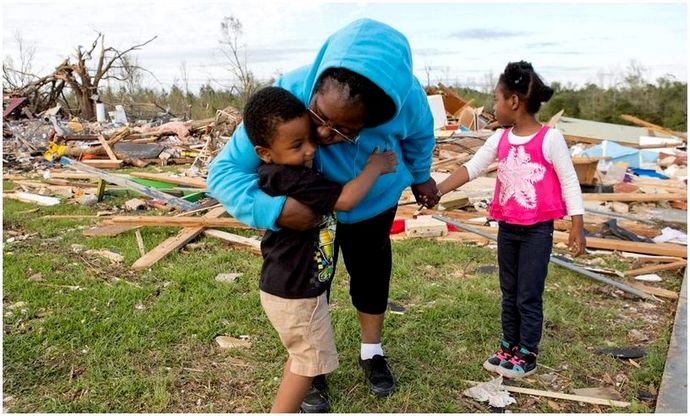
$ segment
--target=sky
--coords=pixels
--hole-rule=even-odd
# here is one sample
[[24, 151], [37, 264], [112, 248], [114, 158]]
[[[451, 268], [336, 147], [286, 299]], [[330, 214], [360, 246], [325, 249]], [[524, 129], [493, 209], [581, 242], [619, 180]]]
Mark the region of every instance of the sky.
[[17, 33], [22, 37], [24, 46], [36, 49], [31, 69], [38, 75], [47, 75], [80, 45], [90, 46], [99, 31], [105, 34], [106, 45], [124, 49], [157, 36], [155, 40], [134, 53], [140, 65], [154, 74], [143, 81], [151, 87], [168, 89], [175, 83], [182, 85], [185, 71], [190, 90], [195, 91], [205, 83], [220, 87], [232, 84], [228, 61], [220, 51], [221, 23], [224, 16], [236, 16], [243, 25], [242, 44], [246, 45], [247, 66], [259, 79], [268, 79], [311, 62], [325, 39], [332, 33], [357, 18], [368, 17], [388, 23], [406, 35], [412, 48], [414, 72], [423, 84], [440, 82], [489, 91], [507, 63], [519, 60], [530, 61], [546, 82], [559, 82], [564, 85], [582, 86], [590, 82], [608, 88], [621, 82], [632, 66], [641, 69], [644, 77], [652, 82], [663, 75], [687, 82], [688, 48], [688, 7], [686, 2], [536, 2], [532, 3], [462, 2], [381, 2], [361, 1], [349, 2], [254, 0], [239, 1], [139, 0], [3, 0], [2, 5], [2, 57], [18, 57]]

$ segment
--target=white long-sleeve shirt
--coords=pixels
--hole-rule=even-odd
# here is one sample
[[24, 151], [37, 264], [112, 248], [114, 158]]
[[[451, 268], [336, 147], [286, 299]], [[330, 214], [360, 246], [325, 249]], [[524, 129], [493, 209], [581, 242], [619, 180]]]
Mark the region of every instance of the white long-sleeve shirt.
[[[569, 216], [584, 214], [584, 209], [581, 191], [579, 183], [565, 139], [559, 130], [550, 128], [545, 135], [542, 146], [543, 157], [552, 164], [559, 180], [567, 210]], [[469, 179], [473, 180], [489, 167], [491, 163], [495, 161], [499, 142], [504, 130], [500, 129], [494, 133], [468, 162], [463, 165], [468, 169]], [[536, 134], [525, 136], [516, 136], [511, 130], [508, 135], [508, 140], [511, 145], [521, 145], [530, 141]]]

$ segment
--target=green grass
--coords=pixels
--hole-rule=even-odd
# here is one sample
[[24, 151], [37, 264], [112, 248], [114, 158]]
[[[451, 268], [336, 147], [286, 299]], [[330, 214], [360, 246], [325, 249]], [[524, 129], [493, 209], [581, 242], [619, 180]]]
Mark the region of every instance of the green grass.
[[[91, 214], [132, 197], [122, 194], [95, 207], [62, 204], [27, 213], [36, 206], [4, 199], [4, 241], [14, 231], [37, 236], [4, 244], [3, 299], [4, 326], [3, 365], [5, 408], [12, 412], [268, 412], [280, 379], [285, 352], [262, 310], [257, 293], [261, 258], [208, 237], [201, 237], [193, 247], [168, 256], [146, 271], [134, 272], [128, 268], [139, 256], [133, 231], [114, 237], [85, 238], [80, 232], [93, 220], [44, 220], [44, 214]], [[348, 294], [347, 276], [341, 263], [334, 284], [331, 311], [341, 365], [329, 378], [333, 412], [417, 412], [475, 412], [489, 407], [469, 403], [460, 393], [469, 386], [462, 380], [486, 381], [491, 377], [480, 365], [496, 347], [500, 337], [500, 297], [497, 275], [480, 275], [473, 272], [478, 266], [495, 264], [495, 252], [487, 248], [423, 240], [394, 242], [394, 261], [390, 300], [406, 308], [405, 315], [387, 314], [384, 331], [384, 348], [398, 382], [398, 390], [386, 400], [371, 396], [358, 366], [359, 328]], [[637, 401], [639, 391], [659, 388], [676, 303], [668, 302], [650, 307], [585, 278], [552, 266], [545, 291], [545, 326], [539, 374], [555, 373], [559, 390], [610, 385], [606, 379], [621, 380], [615, 387], [632, 406], [625, 411], [653, 412], [653, 403]], [[596, 347], [632, 345], [626, 334], [636, 328], [649, 336], [639, 368], [615, 358], [595, 355]], [[508, 408], [520, 412], [553, 412], [546, 399], [515, 395], [519, 403]], [[249, 349], [221, 350], [213, 340], [217, 335], [249, 335], [252, 345]], [[87, 249], [109, 249], [125, 256], [122, 266], [72, 250], [75, 243]], [[147, 251], [178, 231], [172, 228], [142, 229]], [[611, 408], [558, 401], [564, 412], [623, 411]], [[233, 284], [215, 282], [214, 277], [223, 272], [243, 273]], [[537, 390], [550, 388], [534, 379], [520, 384]], [[678, 287], [674, 277], [669, 277], [669, 287]], [[43, 281], [28, 280], [39, 272]]]

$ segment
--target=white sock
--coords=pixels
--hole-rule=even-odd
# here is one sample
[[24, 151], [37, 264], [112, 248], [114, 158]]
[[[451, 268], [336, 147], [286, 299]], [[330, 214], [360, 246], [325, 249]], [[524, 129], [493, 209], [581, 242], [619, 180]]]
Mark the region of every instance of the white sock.
[[374, 355], [379, 355], [384, 356], [383, 350], [381, 344], [382, 343], [369, 344], [365, 343], [361, 343], [360, 356], [362, 360], [372, 359]]

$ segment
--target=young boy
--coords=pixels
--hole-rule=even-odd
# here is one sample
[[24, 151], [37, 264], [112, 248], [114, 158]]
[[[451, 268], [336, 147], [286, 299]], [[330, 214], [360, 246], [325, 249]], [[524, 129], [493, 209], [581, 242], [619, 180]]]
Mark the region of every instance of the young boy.
[[261, 247], [264, 260], [260, 282], [260, 297], [263, 308], [289, 354], [282, 378], [271, 412], [297, 412], [315, 376], [332, 372], [339, 364], [328, 309], [326, 293], [334, 273], [334, 245], [336, 221], [333, 211], [347, 211], [355, 207], [380, 175], [395, 171], [396, 160], [394, 152], [372, 153], [364, 170], [354, 179], [343, 186], [328, 180], [312, 167], [316, 147], [311, 137], [312, 127], [305, 105], [288, 91], [278, 87], [267, 87], [254, 94], [247, 103], [244, 113], [244, 126], [257, 154], [264, 163], [258, 168], [259, 184], [262, 191], [271, 196], [287, 195], [308, 206], [324, 218], [316, 228], [300, 231], [285, 228], [277, 231], [267, 231], [262, 240]]

